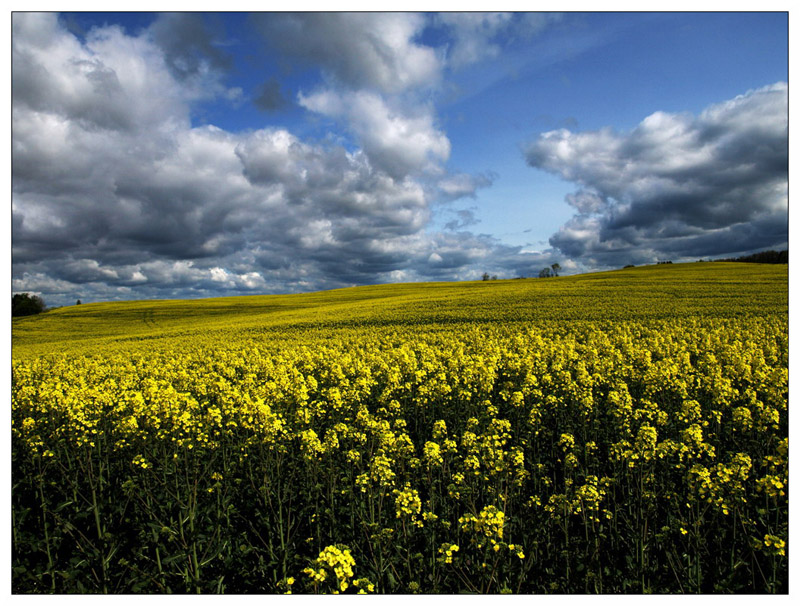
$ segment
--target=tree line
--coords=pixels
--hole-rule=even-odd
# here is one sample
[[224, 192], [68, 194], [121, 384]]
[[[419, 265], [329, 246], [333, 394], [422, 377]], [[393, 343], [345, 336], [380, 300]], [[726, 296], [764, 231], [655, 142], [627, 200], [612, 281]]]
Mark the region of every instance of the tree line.
[[[543, 268], [539, 273], [538, 276], [540, 278], [557, 277], [561, 271], [561, 267], [559, 263], [553, 263], [551, 266]], [[482, 273], [482, 280], [485, 281], [493, 280], [497, 280], [497, 275], [491, 275], [486, 272]], [[524, 276], [521, 276], [515, 279], [524, 279]]]
[[787, 250], [777, 251], [773, 250], [765, 251], [735, 258], [718, 259], [717, 261], [734, 262], [747, 262], [756, 263], [779, 264], [788, 264], [789, 260], [788, 255], [788, 248]]

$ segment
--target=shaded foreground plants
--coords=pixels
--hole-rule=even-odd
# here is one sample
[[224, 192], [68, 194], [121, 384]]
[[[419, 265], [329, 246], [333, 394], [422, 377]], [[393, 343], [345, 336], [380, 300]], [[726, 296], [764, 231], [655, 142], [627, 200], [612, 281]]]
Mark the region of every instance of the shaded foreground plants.
[[197, 593], [350, 592], [441, 593], [786, 592], [788, 588], [788, 322], [786, 314], [640, 320], [544, 322], [332, 328], [290, 335], [236, 333], [208, 342], [188, 336], [160, 341], [158, 347], [80, 354], [30, 356], [12, 361], [12, 591]]

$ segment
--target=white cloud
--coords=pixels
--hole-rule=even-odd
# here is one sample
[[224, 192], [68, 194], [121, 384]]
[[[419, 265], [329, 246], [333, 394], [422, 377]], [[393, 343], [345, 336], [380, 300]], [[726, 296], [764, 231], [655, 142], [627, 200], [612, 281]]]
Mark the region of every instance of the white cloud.
[[550, 243], [568, 255], [596, 265], [615, 265], [634, 257], [651, 261], [665, 257], [678, 259], [729, 254], [744, 250], [786, 246], [788, 234], [788, 85], [779, 82], [709, 107], [698, 116], [657, 112], [647, 117], [631, 133], [618, 133], [609, 129], [580, 133], [561, 130], [544, 133], [525, 150], [528, 164], [574, 182], [581, 188], [566, 199], [579, 213], [551, 238]]
[[335, 80], [346, 87], [375, 89], [385, 93], [396, 93], [408, 89], [435, 85], [440, 78], [441, 62], [434, 49], [418, 44], [415, 40], [426, 24], [425, 16], [417, 13], [341, 13], [263, 13], [254, 17], [267, 42], [284, 52], [324, 66]]
[[435, 126], [432, 110], [424, 105], [411, 110], [392, 107], [379, 95], [364, 91], [337, 93], [329, 88], [309, 95], [300, 94], [299, 103], [310, 110], [330, 117], [344, 119], [356, 135], [373, 166], [400, 180], [407, 175], [421, 171], [440, 172], [440, 163], [447, 161], [450, 154], [450, 142], [446, 135]]
[[15, 13], [12, 20], [13, 101], [15, 110], [22, 108], [53, 115], [73, 122], [88, 130], [95, 129], [129, 132], [141, 129], [168, 130], [188, 124], [188, 103], [211, 83], [208, 78], [193, 89], [178, 86], [169, 74], [157, 47], [144, 36], [136, 38], [127, 36], [117, 26], [91, 30], [84, 45], [58, 25], [57, 16], [49, 13]]

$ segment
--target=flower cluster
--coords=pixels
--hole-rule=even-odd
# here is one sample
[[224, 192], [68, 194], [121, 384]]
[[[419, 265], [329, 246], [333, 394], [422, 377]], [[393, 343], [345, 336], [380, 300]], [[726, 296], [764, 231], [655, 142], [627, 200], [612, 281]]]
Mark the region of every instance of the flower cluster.
[[[348, 548], [340, 546], [331, 545], [324, 548], [315, 561], [313, 566], [309, 566], [303, 570], [309, 577], [315, 586], [323, 583], [332, 573], [335, 584], [334, 593], [344, 592], [350, 585], [349, 579], [354, 576], [353, 569], [355, 562]], [[358, 585], [368, 586], [362, 579]]]

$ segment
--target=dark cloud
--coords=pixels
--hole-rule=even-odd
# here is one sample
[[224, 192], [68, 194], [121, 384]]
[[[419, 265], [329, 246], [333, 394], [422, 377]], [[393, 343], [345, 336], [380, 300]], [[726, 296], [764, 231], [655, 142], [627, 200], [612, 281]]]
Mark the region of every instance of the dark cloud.
[[260, 86], [253, 101], [257, 108], [266, 112], [273, 112], [282, 109], [288, 105], [288, 101], [281, 92], [280, 84], [274, 77]]
[[310, 64], [322, 66], [332, 78], [350, 88], [373, 88], [385, 92], [396, 92], [409, 88], [431, 85], [438, 80], [441, 67], [440, 60], [434, 49], [418, 44], [415, 40], [426, 24], [425, 15], [412, 13], [310, 13], [258, 13], [251, 17], [266, 43], [287, 55], [306, 60]]
[[565, 200], [579, 212], [550, 239], [551, 245], [571, 257], [596, 266], [613, 266], [621, 263], [654, 261], [665, 257], [681, 259], [730, 254], [741, 251], [786, 246], [788, 234], [788, 86], [780, 82], [708, 108], [698, 116], [658, 112], [648, 117], [631, 133], [618, 133], [608, 130], [579, 133], [562, 130], [545, 133], [525, 150], [528, 165], [551, 172], [581, 186]]
[[232, 67], [232, 57], [218, 46], [223, 34], [221, 26], [213, 24], [210, 18], [199, 13], [161, 13], [151, 26], [150, 31], [154, 41], [163, 52], [164, 59], [173, 74], [180, 80], [196, 76], [209, 69], [225, 71]]

